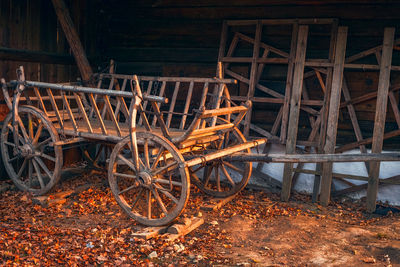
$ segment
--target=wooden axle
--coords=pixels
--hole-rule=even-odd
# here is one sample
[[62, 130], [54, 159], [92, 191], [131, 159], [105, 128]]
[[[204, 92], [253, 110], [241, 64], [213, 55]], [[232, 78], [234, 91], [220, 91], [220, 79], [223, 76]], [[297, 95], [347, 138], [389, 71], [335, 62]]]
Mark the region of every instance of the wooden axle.
[[191, 167], [201, 163], [210, 161], [218, 158], [225, 157], [230, 154], [250, 148], [266, 143], [267, 140], [263, 138], [255, 140], [249, 141], [245, 143], [237, 145], [224, 149], [213, 152], [200, 157], [195, 158], [190, 160], [185, 163], [187, 167]]
[[373, 153], [351, 154], [286, 154], [288, 155], [280, 154], [257, 154], [238, 153], [229, 156], [223, 159], [229, 161], [245, 161], [260, 162], [283, 163], [310, 163], [333, 162], [354, 162], [377, 161], [400, 161], [400, 153]]

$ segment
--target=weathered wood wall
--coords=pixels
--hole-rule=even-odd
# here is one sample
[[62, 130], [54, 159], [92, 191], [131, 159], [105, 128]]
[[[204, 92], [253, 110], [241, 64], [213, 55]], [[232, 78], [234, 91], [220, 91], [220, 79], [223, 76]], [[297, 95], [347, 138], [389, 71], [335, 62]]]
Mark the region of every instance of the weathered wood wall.
[[[180, 0], [139, 0], [135, 1], [95, 0], [85, 1], [67, 0], [70, 12], [90, 61], [96, 72], [98, 66], [105, 66], [111, 57], [117, 61], [117, 72], [153, 75], [186, 76], [214, 76], [215, 72], [222, 24], [223, 19], [254, 19], [315, 18], [339, 18], [339, 24], [349, 28], [347, 48], [350, 54], [381, 44], [384, 27], [400, 25], [399, 14], [400, 2], [392, 0], [381, 1], [363, 0], [294, 1], [260, 0], [223, 0], [219, 1], [203, 0], [188, 1]], [[27, 79], [55, 82], [74, 81], [79, 75], [50, 1], [42, 0], [0, 0], [0, 76], [13, 80], [16, 67], [23, 64], [27, 73]], [[365, 72], [347, 71], [345, 75], [353, 98], [377, 90], [378, 72]], [[371, 136], [375, 109], [375, 99], [355, 106], [360, 126], [366, 137]], [[253, 122], [264, 128], [271, 128], [278, 111], [277, 105], [257, 103], [253, 115]], [[271, 27], [264, 30], [273, 44], [282, 49], [289, 49], [291, 34], [290, 28]], [[310, 37], [308, 45], [315, 55], [327, 53], [326, 47], [329, 41], [330, 31], [320, 30], [316, 36]], [[347, 110], [343, 109], [339, 116], [338, 143], [354, 138]], [[285, 83], [286, 67], [268, 68], [261, 80], [277, 83]], [[300, 135], [307, 135], [309, 125], [307, 117], [300, 116]], [[311, 94], [319, 95], [318, 83], [314, 78], [306, 81]], [[394, 121], [394, 117], [389, 106], [388, 113], [388, 128]], [[35, 54], [23, 54], [19, 49], [41, 51]], [[17, 62], [18, 57], [26, 59], [29, 63]], [[251, 71], [245, 67], [241, 71], [246, 72]], [[19, 51], [10, 51], [3, 48], [10, 48]]]

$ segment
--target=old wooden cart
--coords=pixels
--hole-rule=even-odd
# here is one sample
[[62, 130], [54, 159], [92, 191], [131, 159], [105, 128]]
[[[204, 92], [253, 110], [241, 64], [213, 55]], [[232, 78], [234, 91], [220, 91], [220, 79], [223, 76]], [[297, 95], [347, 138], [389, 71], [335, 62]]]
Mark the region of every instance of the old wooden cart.
[[[225, 86], [236, 81], [230, 79], [200, 78], [140, 77], [133, 75], [102, 74], [98, 76], [97, 88], [26, 81], [22, 67], [18, 71], [18, 80], [7, 83], [2, 79], [2, 88], [7, 104], [11, 111], [5, 119], [1, 135], [1, 151], [7, 172], [18, 188], [38, 195], [45, 194], [59, 181], [63, 164], [63, 156], [62, 147], [70, 144], [88, 142], [115, 144], [108, 160], [108, 178], [111, 189], [118, 203], [127, 214], [140, 223], [152, 226], [168, 224], [178, 217], [184, 209], [189, 197], [191, 181], [205, 193], [218, 197], [225, 197], [235, 194], [245, 187], [250, 177], [252, 168], [250, 161], [243, 163], [240, 168], [223, 160], [227, 156], [239, 152], [249, 153], [251, 148], [263, 143], [265, 139], [247, 141], [237, 127], [252, 103], [248, 102], [238, 106], [232, 106]], [[9, 95], [9, 88], [13, 88], [13, 96]], [[171, 96], [171, 102], [164, 96]]]

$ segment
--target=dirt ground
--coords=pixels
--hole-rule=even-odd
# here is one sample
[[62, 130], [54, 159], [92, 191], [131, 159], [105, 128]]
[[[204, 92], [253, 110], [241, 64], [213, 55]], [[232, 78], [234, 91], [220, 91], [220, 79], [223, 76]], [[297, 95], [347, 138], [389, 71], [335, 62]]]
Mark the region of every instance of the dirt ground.
[[[72, 265], [121, 266], [144, 265], [180, 266], [184, 265], [201, 266], [378, 266], [400, 266], [400, 213], [390, 213], [384, 216], [366, 214], [362, 201], [357, 203], [347, 200], [340, 203], [334, 202], [327, 208], [312, 204], [309, 197], [297, 194], [287, 203], [279, 202], [279, 195], [267, 192], [252, 190], [246, 190], [218, 211], [206, 212], [200, 209], [204, 196], [193, 187], [190, 202], [183, 216], [202, 216], [205, 220], [204, 224], [184, 238], [168, 243], [159, 238], [144, 240], [134, 238], [131, 234], [143, 228], [125, 215], [115, 202], [109, 189], [104, 174], [84, 174], [62, 182], [50, 195], [50, 199], [57, 192], [79, 188], [80, 192], [69, 197], [66, 202], [48, 207], [43, 207], [32, 202], [32, 196], [12, 189], [0, 194], [0, 265], [6, 266], [15, 265]], [[0, 184], [3, 188], [12, 182], [5, 181]]]

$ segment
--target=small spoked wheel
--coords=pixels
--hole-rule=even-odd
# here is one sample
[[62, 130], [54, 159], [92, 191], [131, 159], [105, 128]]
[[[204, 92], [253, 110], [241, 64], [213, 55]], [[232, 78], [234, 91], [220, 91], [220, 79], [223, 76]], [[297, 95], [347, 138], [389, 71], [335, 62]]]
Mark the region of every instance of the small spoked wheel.
[[190, 183], [188, 170], [184, 165], [184, 160], [182, 156], [172, 143], [163, 137], [150, 132], [136, 132], [138, 155], [138, 167], [136, 166], [132, 156], [131, 141], [129, 137], [121, 141], [115, 146], [110, 158], [108, 174], [110, 187], [117, 202], [130, 217], [142, 224], [152, 226], [159, 226], [169, 224], [179, 216], [185, 208], [190, 192]]
[[[244, 162], [239, 165], [235, 165], [230, 162], [225, 161], [222, 157], [216, 160], [193, 166], [189, 170], [193, 184], [195, 184], [200, 190], [209, 195], [222, 198], [233, 195], [241, 191], [246, 186], [251, 175], [252, 167], [252, 162]], [[247, 142], [242, 133], [235, 127], [232, 131], [226, 132], [222, 138], [211, 143], [211, 145], [206, 149], [214, 150], [218, 150]], [[244, 149], [240, 152], [250, 153], [250, 149]]]
[[22, 106], [18, 108], [19, 113], [17, 138], [15, 138], [12, 122], [12, 113], [8, 114], [4, 121], [1, 137], [1, 152], [6, 171], [11, 179], [20, 190], [28, 191], [36, 195], [42, 195], [49, 191], [60, 179], [62, 164], [63, 163], [62, 150], [60, 146], [53, 146], [53, 143], [59, 141], [58, 133], [43, 112], [33, 107]]

